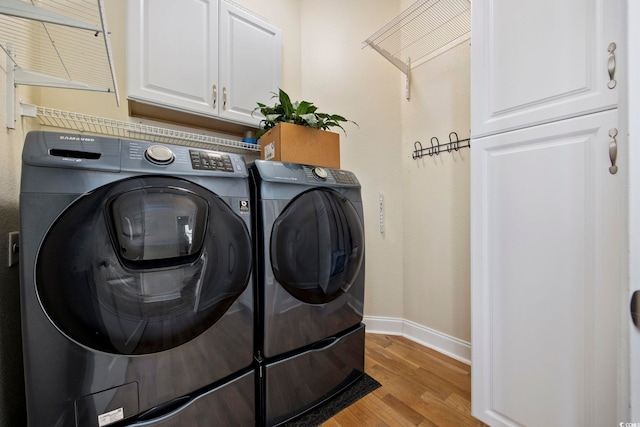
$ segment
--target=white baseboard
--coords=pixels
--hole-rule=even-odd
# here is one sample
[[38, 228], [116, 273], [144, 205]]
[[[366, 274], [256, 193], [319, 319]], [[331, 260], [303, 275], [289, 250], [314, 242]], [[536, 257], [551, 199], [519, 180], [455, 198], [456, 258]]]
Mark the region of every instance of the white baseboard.
[[469, 365], [471, 364], [471, 345], [470, 343], [432, 329], [404, 319], [384, 317], [365, 316], [363, 322], [366, 326], [366, 333], [394, 335], [402, 336], [420, 344], [444, 354], [457, 360]]

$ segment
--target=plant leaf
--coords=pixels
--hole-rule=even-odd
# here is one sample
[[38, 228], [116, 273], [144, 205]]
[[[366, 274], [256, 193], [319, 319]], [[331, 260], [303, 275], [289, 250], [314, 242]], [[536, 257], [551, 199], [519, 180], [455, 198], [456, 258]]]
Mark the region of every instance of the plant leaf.
[[279, 114], [269, 114], [265, 115], [265, 120], [268, 122], [277, 122], [279, 117], [282, 116]]
[[309, 113], [311, 114], [304, 114], [300, 115], [300, 118], [310, 127], [318, 128], [318, 120], [315, 114]]
[[294, 109], [290, 99], [289, 95], [281, 89], [279, 89], [279, 100], [284, 112], [284, 116], [288, 118], [290, 118], [293, 114], [295, 110]]
[[306, 114], [314, 112], [310, 110], [313, 105], [312, 103], [305, 101], [301, 101], [298, 105], [296, 109], [296, 113], [299, 117]]
[[331, 115], [330, 114], [330, 118], [335, 121], [339, 121], [346, 122], [347, 120], [347, 119], [339, 115], [335, 114]]

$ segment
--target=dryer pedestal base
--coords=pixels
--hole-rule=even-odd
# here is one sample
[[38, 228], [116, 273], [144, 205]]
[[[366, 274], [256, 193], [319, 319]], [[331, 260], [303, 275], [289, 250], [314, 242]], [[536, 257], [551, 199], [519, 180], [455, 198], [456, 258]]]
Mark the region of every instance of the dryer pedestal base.
[[337, 337], [332, 337], [287, 358], [266, 364], [264, 371], [265, 425], [272, 426], [285, 422], [309, 410], [337, 394], [362, 376], [364, 369], [364, 340], [365, 326], [362, 324], [356, 329]]

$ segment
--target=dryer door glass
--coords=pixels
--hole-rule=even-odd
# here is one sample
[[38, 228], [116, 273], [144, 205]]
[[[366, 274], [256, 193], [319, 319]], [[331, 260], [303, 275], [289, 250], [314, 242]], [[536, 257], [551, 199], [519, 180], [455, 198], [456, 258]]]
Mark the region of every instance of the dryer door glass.
[[[38, 296], [45, 311], [61, 332], [82, 345], [101, 351], [118, 354], [146, 354], [170, 349], [193, 339], [215, 324], [239, 297], [248, 285], [251, 268], [251, 240], [245, 221], [218, 196], [195, 184], [175, 178], [145, 177], [125, 180], [99, 189], [80, 198], [65, 211], [51, 227], [42, 244], [38, 256], [36, 274]], [[251, 307], [247, 301], [247, 314], [251, 316]]]
[[358, 274], [363, 261], [364, 251], [363, 227], [357, 212], [351, 202], [334, 190], [326, 189], [314, 189], [301, 194], [290, 202], [274, 223], [271, 235], [270, 251], [271, 263], [275, 278], [287, 291], [300, 300], [312, 304], [325, 303], [335, 299], [348, 290]]

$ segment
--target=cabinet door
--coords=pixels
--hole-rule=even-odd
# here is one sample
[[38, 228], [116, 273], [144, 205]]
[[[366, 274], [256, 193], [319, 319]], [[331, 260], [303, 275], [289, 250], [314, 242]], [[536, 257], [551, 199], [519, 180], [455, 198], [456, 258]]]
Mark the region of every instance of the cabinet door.
[[234, 121], [257, 125], [262, 118], [258, 113], [252, 114], [258, 102], [269, 104], [273, 102], [271, 98], [281, 85], [282, 73], [282, 39], [281, 30], [237, 7], [223, 1], [220, 5], [220, 87], [221, 92], [220, 117]]
[[621, 165], [616, 175], [610, 173], [609, 130], [617, 127], [617, 110], [613, 110], [475, 140], [472, 149], [472, 367], [472, 414], [491, 426], [598, 426], [615, 425], [626, 418], [617, 412], [619, 343], [625, 255], [624, 186], [626, 171]]
[[127, 78], [127, 92], [129, 98], [186, 111], [212, 115], [217, 113], [217, 107], [214, 103], [214, 86], [218, 79], [218, 0], [128, 0]]
[[[617, 105], [619, 85], [609, 89], [609, 44], [614, 41], [617, 45], [614, 55], [620, 56], [622, 49], [621, 29], [622, 25], [621, 0], [551, 0], [529, 1], [497, 0], [474, 0], [472, 8], [472, 97], [471, 120], [472, 136], [477, 137], [609, 109]], [[611, 65], [615, 62], [612, 56]]]

